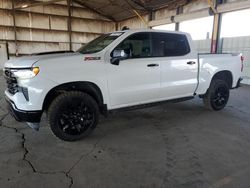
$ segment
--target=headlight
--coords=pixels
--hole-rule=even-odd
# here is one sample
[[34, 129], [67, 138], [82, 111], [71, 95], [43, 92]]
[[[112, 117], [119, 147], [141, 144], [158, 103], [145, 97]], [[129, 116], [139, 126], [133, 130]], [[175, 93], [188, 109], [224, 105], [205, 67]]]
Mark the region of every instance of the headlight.
[[29, 79], [34, 77], [38, 74], [40, 70], [39, 71], [39, 67], [33, 67], [35, 68], [27, 69], [21, 69], [13, 71], [13, 75], [18, 78], [21, 79]]

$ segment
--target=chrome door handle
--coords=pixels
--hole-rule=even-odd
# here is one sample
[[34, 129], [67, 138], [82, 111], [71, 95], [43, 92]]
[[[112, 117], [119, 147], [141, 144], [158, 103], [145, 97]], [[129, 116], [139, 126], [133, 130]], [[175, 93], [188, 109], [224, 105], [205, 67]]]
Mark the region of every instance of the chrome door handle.
[[192, 65], [196, 64], [196, 62], [192, 61], [187, 62], [188, 65]]
[[156, 67], [160, 65], [158, 64], [149, 64], [146, 66], [151, 67]]

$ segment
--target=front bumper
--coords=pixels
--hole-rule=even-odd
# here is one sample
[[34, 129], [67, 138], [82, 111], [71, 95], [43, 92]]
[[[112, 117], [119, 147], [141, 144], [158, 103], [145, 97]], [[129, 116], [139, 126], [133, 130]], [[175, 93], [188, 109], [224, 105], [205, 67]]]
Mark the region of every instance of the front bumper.
[[17, 121], [22, 122], [39, 123], [41, 121], [42, 111], [25, 111], [17, 109], [14, 103], [15, 102], [13, 102], [7, 98], [5, 98], [8, 106], [8, 109], [10, 113]]

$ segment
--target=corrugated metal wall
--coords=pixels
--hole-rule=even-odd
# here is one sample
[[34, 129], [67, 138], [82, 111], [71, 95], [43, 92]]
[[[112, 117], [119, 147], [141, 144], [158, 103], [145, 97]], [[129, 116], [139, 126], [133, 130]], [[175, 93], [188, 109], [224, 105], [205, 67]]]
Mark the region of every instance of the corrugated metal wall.
[[194, 43], [197, 49], [198, 53], [210, 53], [211, 51], [211, 39], [208, 39], [204, 40], [194, 40]]
[[[19, 55], [35, 53], [45, 51], [65, 50], [69, 50], [69, 42], [70, 40], [68, 28], [68, 10], [66, 1], [61, 3], [34, 7], [15, 11], [16, 35], [16, 43], [15, 40], [15, 29], [13, 19], [12, 3], [11, 0], [0, 0], [0, 40], [8, 43], [10, 56], [14, 56], [17, 52]], [[115, 23], [109, 21], [105, 18], [83, 7], [73, 4], [71, 20], [72, 35], [72, 44], [73, 50], [75, 50], [85, 43], [95, 38], [103, 33], [113, 31], [115, 30]]]
[[242, 53], [245, 58], [244, 65], [244, 70], [243, 74], [245, 79], [245, 83], [246, 83], [250, 84], [250, 36], [246, 36], [248, 37], [241, 37], [227, 38], [223, 38], [222, 41], [222, 52], [227, 53]]

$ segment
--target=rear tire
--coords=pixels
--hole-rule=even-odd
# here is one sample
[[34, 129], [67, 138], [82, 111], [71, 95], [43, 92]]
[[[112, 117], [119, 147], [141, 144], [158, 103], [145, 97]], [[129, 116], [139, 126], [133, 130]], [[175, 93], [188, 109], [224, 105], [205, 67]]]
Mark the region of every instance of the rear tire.
[[81, 139], [89, 135], [96, 127], [98, 123], [99, 117], [99, 110], [98, 106], [96, 102], [92, 97], [85, 93], [76, 91], [72, 91], [61, 94], [57, 97], [52, 103], [49, 108], [48, 113], [48, 121], [52, 131], [54, 135], [63, 140], [68, 141], [76, 141]]
[[223, 80], [212, 80], [212, 82], [210, 86], [203, 99], [204, 104], [208, 109], [218, 111], [223, 109], [227, 105], [230, 93], [229, 87], [227, 83]]

